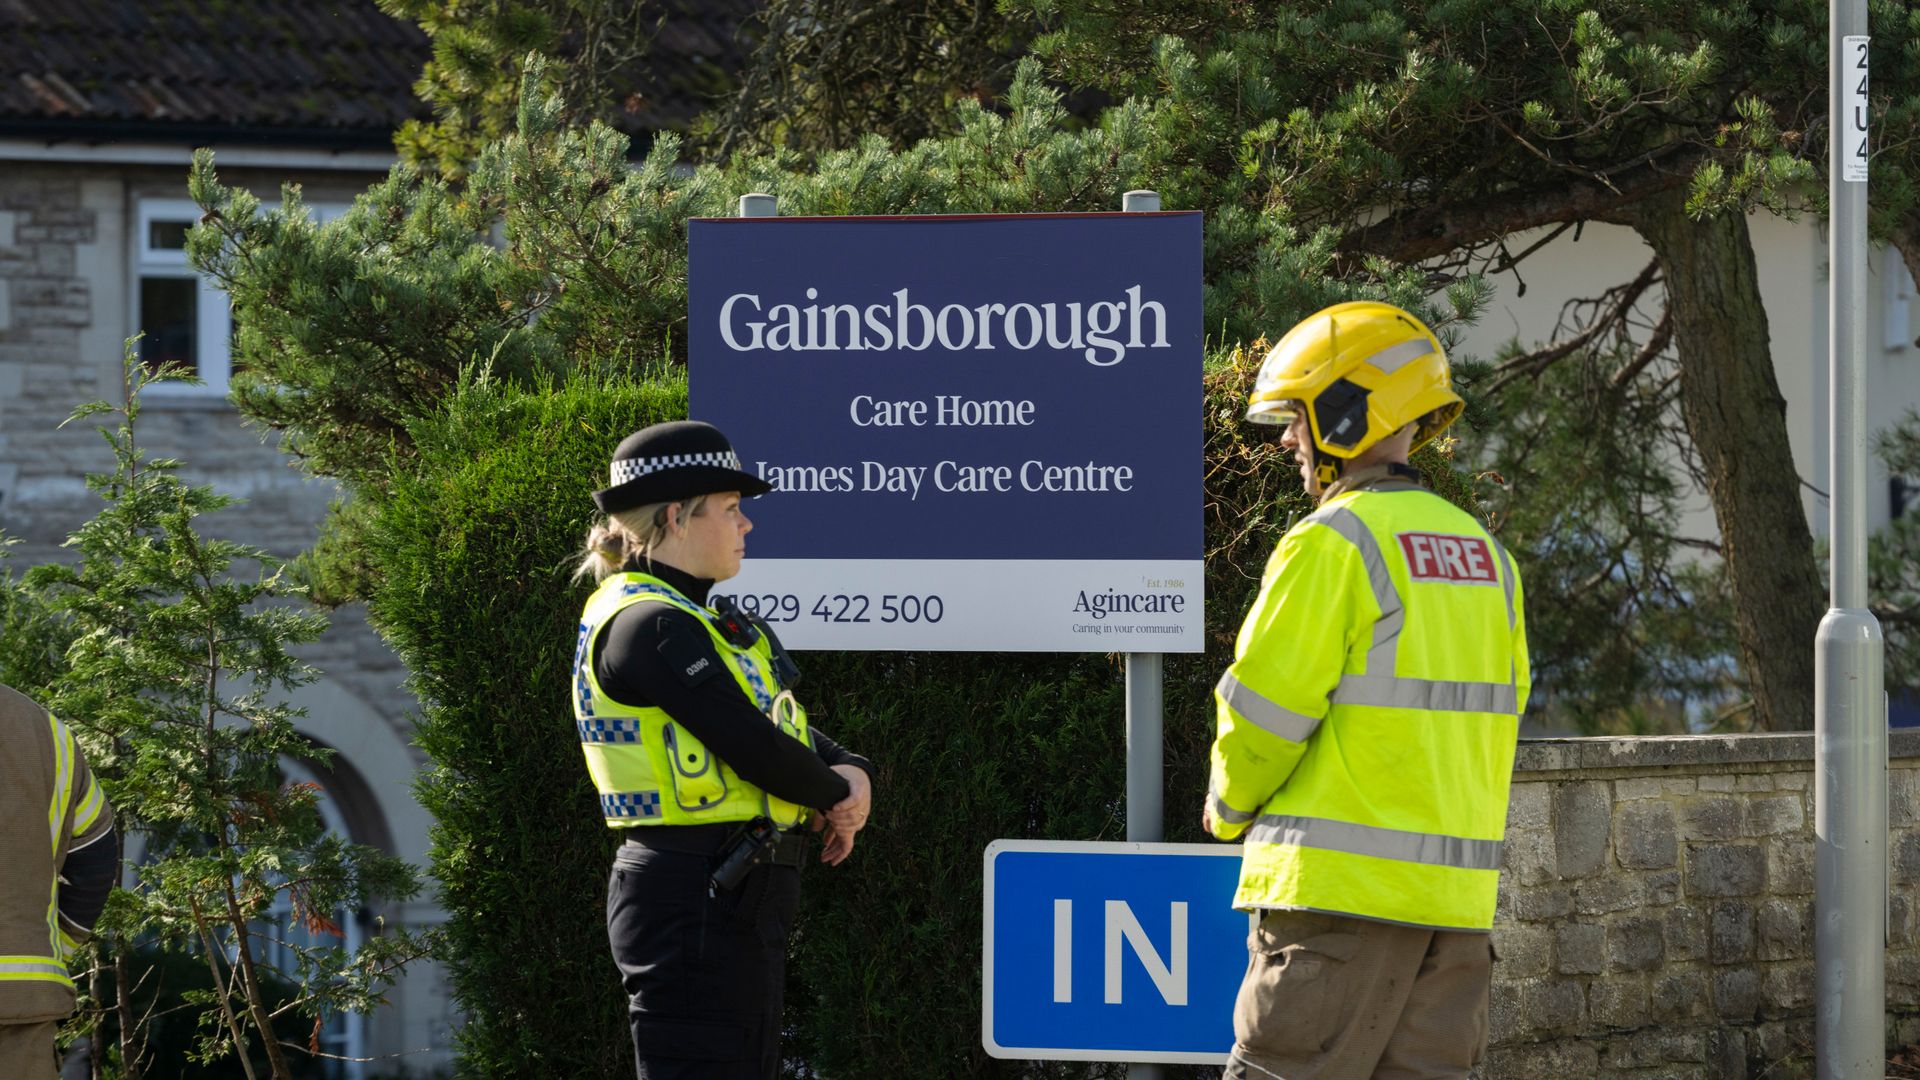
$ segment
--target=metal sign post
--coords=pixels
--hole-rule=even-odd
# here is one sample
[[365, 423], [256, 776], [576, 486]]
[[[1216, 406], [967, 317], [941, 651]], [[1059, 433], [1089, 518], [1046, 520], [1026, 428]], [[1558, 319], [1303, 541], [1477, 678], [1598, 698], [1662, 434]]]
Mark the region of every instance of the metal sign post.
[[[1134, 843], [1157, 843], [1164, 839], [1163, 728], [1163, 653], [1128, 653], [1125, 660], [1126, 792], [1127, 840]], [[1123, 194], [1123, 212], [1159, 212], [1162, 204], [1157, 191], [1137, 190]], [[1130, 1064], [1128, 1080], [1160, 1080], [1164, 1073], [1158, 1064]]]
[[[689, 392], [691, 415], [752, 435], [742, 463], [788, 495], [754, 511], [769, 534], [728, 587], [744, 607], [768, 618], [794, 649], [1119, 652], [1125, 656], [1127, 841], [1155, 845], [1163, 834], [1163, 654], [1204, 649], [1201, 418], [1201, 227], [1198, 213], [1162, 214], [1157, 192], [1131, 191], [1122, 198], [1122, 213], [782, 219], [773, 195], [742, 195], [736, 219], [697, 219], [689, 224]], [[1151, 401], [1157, 424], [1117, 428], [1111, 420]], [[1158, 1065], [1131, 1065], [1132, 1080], [1159, 1080]]]
[[1815, 845], [1816, 1060], [1819, 1080], [1866, 1080], [1884, 1073], [1885, 959], [1887, 884], [1887, 725], [1883, 675], [1883, 637], [1866, 594], [1865, 453], [1863, 346], [1866, 315], [1867, 104], [1868, 46], [1865, 0], [1830, 0], [1830, 148], [1831, 608], [1820, 624], [1816, 640]]

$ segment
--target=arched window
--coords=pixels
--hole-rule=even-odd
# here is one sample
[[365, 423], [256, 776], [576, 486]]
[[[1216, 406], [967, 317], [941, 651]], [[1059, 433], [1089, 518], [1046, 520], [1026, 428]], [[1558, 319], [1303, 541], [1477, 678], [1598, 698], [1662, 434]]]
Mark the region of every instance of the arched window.
[[[277, 891], [268, 918], [269, 925], [261, 927], [262, 959], [277, 970], [292, 971], [298, 967], [296, 949], [344, 948], [349, 954], [361, 947], [366, 912], [338, 909], [330, 913], [296, 913], [288, 890]], [[328, 1080], [360, 1080], [365, 1074], [366, 1040], [366, 1017], [356, 1013], [334, 1013], [327, 1017], [320, 1030], [318, 1043], [324, 1067], [322, 1074]], [[335, 788], [339, 786], [333, 773], [300, 759], [282, 758], [281, 769], [286, 784], [310, 784], [322, 793], [316, 805], [327, 831], [352, 842], [367, 842], [354, 834]]]

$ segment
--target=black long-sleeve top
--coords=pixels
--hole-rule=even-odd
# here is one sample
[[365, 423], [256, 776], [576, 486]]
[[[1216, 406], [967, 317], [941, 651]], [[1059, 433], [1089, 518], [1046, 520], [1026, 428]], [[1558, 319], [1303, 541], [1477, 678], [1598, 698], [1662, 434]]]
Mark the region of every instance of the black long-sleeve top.
[[81, 846], [69, 850], [61, 870], [58, 894], [58, 913], [72, 928], [89, 934], [104, 909], [108, 896], [120, 873], [121, 861], [116, 824]]
[[[633, 604], [618, 612], [598, 637], [592, 661], [601, 689], [614, 700], [630, 707], [659, 707], [748, 782], [786, 801], [825, 811], [848, 796], [851, 787], [831, 766], [849, 763], [872, 775], [871, 762], [839, 746], [816, 726], [809, 725], [815, 745], [813, 749], [781, 732], [747, 696], [722, 662], [707, 629], [694, 616], [666, 603]], [[714, 583], [655, 560], [645, 564], [631, 563], [623, 569], [652, 574], [703, 606]]]

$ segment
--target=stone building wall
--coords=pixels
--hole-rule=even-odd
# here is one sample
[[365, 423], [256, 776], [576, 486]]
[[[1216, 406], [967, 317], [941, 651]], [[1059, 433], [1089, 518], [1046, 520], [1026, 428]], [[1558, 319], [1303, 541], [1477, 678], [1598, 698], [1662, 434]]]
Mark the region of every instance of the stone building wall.
[[[1548, 1077], [1786, 1078], [1810, 1075], [1813, 1023], [1813, 747], [1811, 734], [1543, 740], [1522, 743], [1516, 767], [1494, 943], [1497, 952], [1488, 1076], [1500, 1080]], [[1889, 775], [1890, 884], [1887, 968], [1889, 1038], [1903, 1044], [1920, 1038], [1920, 941], [1915, 937], [1920, 883], [1920, 731], [1895, 731]]]
[[[79, 403], [121, 399], [123, 341], [137, 330], [135, 237], [142, 199], [184, 200], [187, 167], [25, 163], [0, 161], [0, 531], [17, 540], [9, 561], [16, 572], [41, 562], [72, 557], [59, 544], [101, 505], [84, 486], [84, 474], [111, 467], [111, 456], [91, 423], [57, 426]], [[321, 681], [296, 693], [294, 701], [309, 710], [301, 730], [338, 753], [328, 795], [360, 802], [343, 810], [357, 841], [383, 846], [425, 869], [430, 818], [413, 799], [409, 783], [421, 759], [412, 742], [404, 669], [355, 607], [332, 613], [329, 631], [303, 653], [321, 672]], [[137, 434], [152, 454], [183, 460], [182, 478], [243, 498], [244, 504], [201, 519], [205, 534], [252, 544], [285, 558], [310, 547], [337, 487], [294, 468], [263, 432], [247, 427], [223, 395], [155, 394], [146, 397]], [[442, 976], [430, 965], [418, 965], [390, 996], [396, 1006], [368, 1018], [365, 1049], [376, 1054], [431, 1049], [374, 1066], [375, 1073], [426, 1072], [447, 1064], [454, 1018]], [[274, 171], [221, 170], [223, 182], [247, 184], [272, 205], [283, 180], [300, 179], [310, 202], [345, 202], [374, 179], [363, 172], [291, 177]], [[425, 897], [362, 915], [369, 933], [379, 924], [424, 926], [444, 918], [436, 903]]]

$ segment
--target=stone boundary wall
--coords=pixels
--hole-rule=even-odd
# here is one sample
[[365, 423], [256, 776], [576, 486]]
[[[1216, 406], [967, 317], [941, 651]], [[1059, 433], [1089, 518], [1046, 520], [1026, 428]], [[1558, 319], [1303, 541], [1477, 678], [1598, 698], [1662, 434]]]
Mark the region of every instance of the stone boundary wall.
[[[1553, 1078], [1787, 1078], [1813, 1075], [1813, 737], [1809, 734], [1523, 740], [1516, 762], [1496, 925], [1491, 1047], [1485, 1073], [1490, 1080]], [[1920, 1040], [1920, 731], [1894, 731], [1891, 740], [1889, 787], [1890, 912], [1887, 969], [1889, 1045]]]

